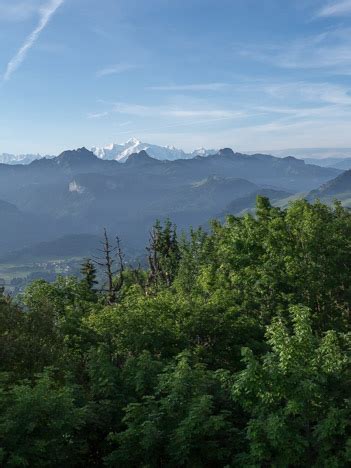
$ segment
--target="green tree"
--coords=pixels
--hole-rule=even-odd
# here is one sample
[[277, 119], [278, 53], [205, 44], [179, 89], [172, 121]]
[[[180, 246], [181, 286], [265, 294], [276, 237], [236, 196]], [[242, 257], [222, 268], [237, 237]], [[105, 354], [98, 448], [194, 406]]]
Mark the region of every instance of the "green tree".
[[57, 466], [79, 466], [81, 458], [86, 453], [86, 446], [80, 432], [84, 424], [86, 410], [78, 406], [74, 394], [74, 390], [68, 386], [58, 387], [55, 383], [53, 377], [48, 371], [38, 377], [33, 387], [27, 382], [19, 383], [9, 387], [5, 384], [0, 393], [0, 465], [9, 467], [24, 466], [52, 467]]
[[176, 227], [172, 224], [170, 220], [166, 220], [163, 227], [158, 220], [155, 224], [150, 235], [150, 242], [147, 250], [149, 254], [148, 258], [150, 271], [148, 283], [150, 287], [159, 288], [157, 287], [163, 286], [170, 287], [176, 276], [178, 268], [180, 256], [179, 247], [177, 237]]
[[247, 438], [249, 442], [249, 451], [242, 461], [247, 466], [286, 466], [345, 467], [351, 463], [351, 413], [350, 394], [351, 376], [350, 335], [341, 334], [332, 330], [328, 331], [320, 338], [313, 333], [310, 311], [304, 307], [292, 307], [290, 311], [292, 324], [286, 323], [279, 318], [275, 318], [267, 331], [267, 340], [271, 350], [260, 359], [256, 358], [250, 349], [244, 349], [243, 353], [246, 369], [235, 375], [232, 390], [235, 401], [239, 402], [248, 413]]
[[125, 431], [118, 434], [110, 434], [110, 441], [118, 446], [106, 459], [107, 466], [163, 466], [191, 466], [195, 467], [210, 466], [224, 466], [230, 462], [234, 450], [240, 447], [241, 442], [237, 432], [233, 428], [231, 418], [232, 408], [218, 377], [192, 358], [189, 353], [183, 353], [161, 373], [154, 394], [144, 396], [142, 402], [128, 404], [124, 421], [127, 427]]
[[87, 287], [90, 292], [95, 293], [95, 287], [98, 283], [97, 278], [97, 271], [94, 264], [91, 260], [92, 259], [86, 259], [83, 263], [81, 267], [81, 273], [83, 277], [83, 281], [84, 283]]
[[26, 324], [26, 318], [22, 310], [5, 296], [3, 297], [0, 296], [0, 372], [6, 372], [12, 375], [14, 378], [23, 377], [23, 362], [27, 348], [27, 341], [25, 336]]

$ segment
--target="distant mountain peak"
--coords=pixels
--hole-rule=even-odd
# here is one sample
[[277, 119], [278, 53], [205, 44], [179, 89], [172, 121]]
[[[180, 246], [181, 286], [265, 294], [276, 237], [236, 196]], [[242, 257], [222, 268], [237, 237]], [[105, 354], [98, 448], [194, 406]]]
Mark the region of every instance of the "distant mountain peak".
[[138, 138], [134, 137], [131, 138], [125, 143], [130, 144], [136, 145], [141, 143], [141, 142]]
[[168, 145], [164, 146], [142, 142], [139, 138], [133, 137], [126, 142], [121, 144], [115, 143], [110, 144], [103, 147], [93, 147], [92, 152], [101, 159], [116, 160], [120, 162], [125, 162], [131, 154], [134, 154], [144, 150], [153, 158], [159, 160], [168, 160], [172, 161], [180, 159], [191, 159], [197, 157], [205, 157], [211, 154], [215, 154], [217, 150], [208, 150], [204, 148], [201, 148], [188, 153], [172, 145]]
[[218, 155], [221, 156], [227, 157], [231, 157], [235, 156], [235, 155], [234, 151], [230, 148], [223, 148], [218, 151]]
[[96, 156], [89, 150], [85, 147], [81, 147], [74, 150], [67, 150], [61, 153], [58, 157], [73, 156], [79, 156], [84, 155], [96, 158]]
[[88, 160], [95, 160], [99, 159], [94, 155], [94, 153], [90, 151], [86, 148], [82, 147], [75, 150], [68, 150], [63, 152], [53, 160], [59, 163], [64, 162], [85, 162]]
[[124, 163], [128, 165], [133, 164], [151, 164], [157, 162], [157, 160], [156, 159], [151, 157], [145, 150], [139, 151], [141, 152], [131, 154]]
[[283, 157], [282, 159], [295, 163], [301, 164], [305, 164], [305, 161], [303, 159], [299, 159], [293, 156], [285, 156], [287, 157]]
[[16, 165], [20, 164], [23, 165], [27, 165], [37, 160], [46, 158], [47, 159], [53, 158], [55, 156], [45, 155], [45, 156], [38, 154], [20, 154], [18, 155], [6, 153], [2, 153], [1, 155], [0, 153], [0, 163], [3, 164]]

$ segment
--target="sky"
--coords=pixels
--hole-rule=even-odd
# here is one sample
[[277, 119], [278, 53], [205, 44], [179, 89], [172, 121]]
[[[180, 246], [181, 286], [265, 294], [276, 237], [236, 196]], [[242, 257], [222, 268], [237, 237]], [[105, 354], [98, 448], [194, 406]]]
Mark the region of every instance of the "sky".
[[0, 0], [0, 152], [56, 154], [68, 148], [100, 146], [114, 142], [123, 142], [134, 136], [151, 143], [176, 146], [185, 149], [231, 147], [239, 151], [312, 147], [351, 147], [351, 0]]

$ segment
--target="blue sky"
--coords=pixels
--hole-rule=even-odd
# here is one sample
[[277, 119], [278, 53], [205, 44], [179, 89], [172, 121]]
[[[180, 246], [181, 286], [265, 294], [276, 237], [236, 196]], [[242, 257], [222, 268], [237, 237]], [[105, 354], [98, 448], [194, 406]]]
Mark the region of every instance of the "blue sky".
[[230, 146], [238, 150], [278, 149], [295, 147], [351, 147], [351, 0], [0, 0], [0, 152], [26, 153], [33, 152], [56, 154], [67, 148], [101, 145], [112, 142], [122, 142], [134, 136], [148, 142], [174, 145], [189, 150], [202, 146], [212, 148]]

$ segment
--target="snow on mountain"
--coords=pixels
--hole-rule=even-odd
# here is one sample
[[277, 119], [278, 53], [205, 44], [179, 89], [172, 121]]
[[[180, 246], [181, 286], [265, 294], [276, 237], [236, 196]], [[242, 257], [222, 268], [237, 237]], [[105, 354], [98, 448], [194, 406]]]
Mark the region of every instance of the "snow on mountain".
[[209, 150], [204, 148], [200, 148], [195, 150], [191, 153], [191, 157], [202, 156], [200, 157], [205, 157], [218, 153], [218, 150], [212, 149]]
[[33, 161], [37, 159], [42, 159], [40, 158], [44, 157], [38, 154], [31, 154], [17, 155], [5, 153], [1, 154], [0, 155], [0, 163], [4, 164], [8, 164], [12, 165], [17, 164], [29, 164]]
[[102, 159], [115, 160], [122, 162], [125, 162], [131, 154], [138, 153], [143, 150], [147, 152], [149, 156], [159, 160], [168, 160], [173, 161], [179, 159], [189, 159], [198, 156], [207, 156], [216, 153], [216, 150], [208, 150], [201, 148], [190, 153], [187, 153], [180, 149], [178, 149], [173, 146], [161, 146], [142, 142], [136, 138], [132, 138], [123, 144], [111, 144], [101, 148], [97, 147], [92, 148], [92, 150], [96, 156]]
[[[217, 150], [209, 150], [202, 148], [196, 150], [190, 153], [186, 153], [186, 152], [173, 146], [161, 146], [142, 142], [136, 138], [132, 138], [125, 143], [118, 144], [116, 143], [101, 147], [93, 147], [91, 150], [95, 155], [101, 159], [110, 160], [116, 160], [120, 162], [125, 162], [131, 154], [138, 153], [144, 150], [153, 158], [160, 160], [168, 160], [173, 161], [179, 159], [190, 159], [199, 156], [205, 157], [211, 154], [215, 154]], [[39, 154], [33, 154], [17, 155], [5, 153], [0, 154], [0, 163], [13, 165], [16, 164], [29, 164], [35, 160], [45, 157]], [[48, 159], [54, 156], [44, 156]]]

